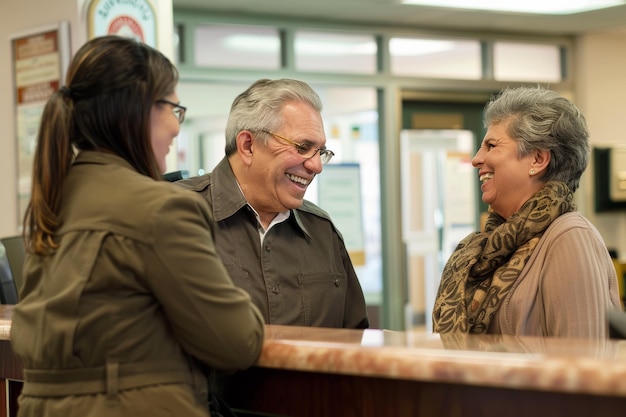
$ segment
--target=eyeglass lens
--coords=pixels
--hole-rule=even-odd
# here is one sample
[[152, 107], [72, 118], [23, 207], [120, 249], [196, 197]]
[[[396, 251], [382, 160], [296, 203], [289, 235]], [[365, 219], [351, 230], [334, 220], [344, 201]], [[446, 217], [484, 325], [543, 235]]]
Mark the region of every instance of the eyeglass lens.
[[178, 104], [165, 99], [161, 99], [156, 101], [159, 103], [163, 103], [172, 106], [172, 110], [174, 114], [178, 119], [180, 124], [182, 124], [185, 118], [185, 115], [187, 108]]
[[284, 141], [293, 145], [296, 149], [299, 155], [306, 159], [313, 158], [319, 151], [322, 164], [328, 163], [334, 155], [332, 151], [325, 149], [321, 149], [309, 143], [299, 143], [287, 138], [269, 131], [261, 130], [265, 133], [268, 134], [277, 139]]

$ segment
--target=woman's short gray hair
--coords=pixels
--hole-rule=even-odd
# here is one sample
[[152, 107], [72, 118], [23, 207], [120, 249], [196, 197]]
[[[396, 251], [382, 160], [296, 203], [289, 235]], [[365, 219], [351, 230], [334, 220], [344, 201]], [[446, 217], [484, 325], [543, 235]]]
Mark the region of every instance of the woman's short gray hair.
[[508, 122], [508, 135], [517, 141], [519, 158], [537, 150], [550, 150], [551, 158], [546, 171], [541, 179], [545, 181], [556, 180], [566, 183], [573, 193], [578, 187], [580, 178], [587, 166], [590, 155], [587, 126], [584, 116], [574, 104], [554, 91], [540, 87], [506, 88], [485, 106], [484, 119], [485, 127], [502, 122]]
[[[323, 103], [317, 93], [305, 82], [292, 79], [279, 79], [275, 80], [261, 79], [252, 84], [249, 88], [235, 98], [232, 104], [225, 131], [226, 141], [225, 152], [227, 156], [232, 154], [237, 150], [236, 140], [238, 133], [244, 130], [249, 130], [253, 132], [268, 131], [276, 131], [282, 126], [281, 111], [284, 105], [289, 102], [302, 102], [306, 103], [316, 110], [321, 113]], [[267, 136], [263, 140], [268, 141]]]

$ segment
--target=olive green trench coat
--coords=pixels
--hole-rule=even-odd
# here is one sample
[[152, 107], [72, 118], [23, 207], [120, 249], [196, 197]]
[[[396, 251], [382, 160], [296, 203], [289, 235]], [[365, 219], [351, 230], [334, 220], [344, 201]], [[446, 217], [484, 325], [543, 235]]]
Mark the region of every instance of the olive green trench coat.
[[19, 417], [174, 416], [207, 416], [207, 383], [202, 368], [233, 370], [249, 367], [259, 355], [263, 339], [263, 319], [246, 292], [234, 286], [216, 253], [212, 233], [211, 215], [205, 202], [198, 195], [166, 182], [155, 181], [136, 172], [121, 157], [97, 152], [81, 152], [73, 164], [62, 191], [61, 226], [56, 236], [60, 248], [51, 256], [27, 255], [24, 271], [24, 284], [12, 320], [11, 339], [14, 350], [24, 364], [25, 383], [19, 402]]

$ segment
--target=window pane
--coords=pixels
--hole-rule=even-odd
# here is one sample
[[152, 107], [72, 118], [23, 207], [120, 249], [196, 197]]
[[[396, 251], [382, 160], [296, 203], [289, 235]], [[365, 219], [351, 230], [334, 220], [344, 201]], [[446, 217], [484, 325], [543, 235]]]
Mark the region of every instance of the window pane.
[[278, 30], [274, 28], [234, 25], [204, 25], [195, 27], [195, 64], [199, 66], [229, 68], [280, 69], [280, 40]]
[[295, 34], [295, 63], [297, 70], [321, 72], [350, 73], [361, 73], [372, 74], [376, 73], [376, 57], [377, 47], [374, 37], [369, 35], [349, 35], [333, 33], [300, 31]]
[[560, 49], [558, 45], [545, 45], [521, 43], [503, 42], [496, 42], [494, 45], [494, 79], [501, 81], [528, 81], [551, 82], [558, 82], [562, 80], [561, 73], [561, 68]]
[[479, 41], [442, 40], [411, 38], [391, 38], [389, 43], [391, 72], [394, 75], [428, 77], [452, 79], [468, 79], [477, 80], [482, 78], [481, 50]]

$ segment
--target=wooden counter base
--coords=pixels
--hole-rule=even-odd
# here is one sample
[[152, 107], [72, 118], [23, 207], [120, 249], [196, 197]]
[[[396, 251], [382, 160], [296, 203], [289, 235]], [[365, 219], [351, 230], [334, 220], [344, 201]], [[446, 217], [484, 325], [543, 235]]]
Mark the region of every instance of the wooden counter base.
[[281, 370], [255, 367], [224, 379], [222, 396], [230, 406], [236, 409], [247, 410], [281, 416], [300, 417], [338, 416], [345, 417], [412, 417], [416, 416], [425, 417], [525, 417], [542, 416], [587, 417], [591, 416], [614, 417], [623, 417], [626, 410], [626, 398], [510, 389], [368, 377]]
[[8, 340], [0, 340], [0, 391], [3, 395], [0, 395], [0, 417], [14, 417], [17, 413], [17, 398], [21, 392], [23, 376], [21, 362], [14, 353], [11, 344]]

